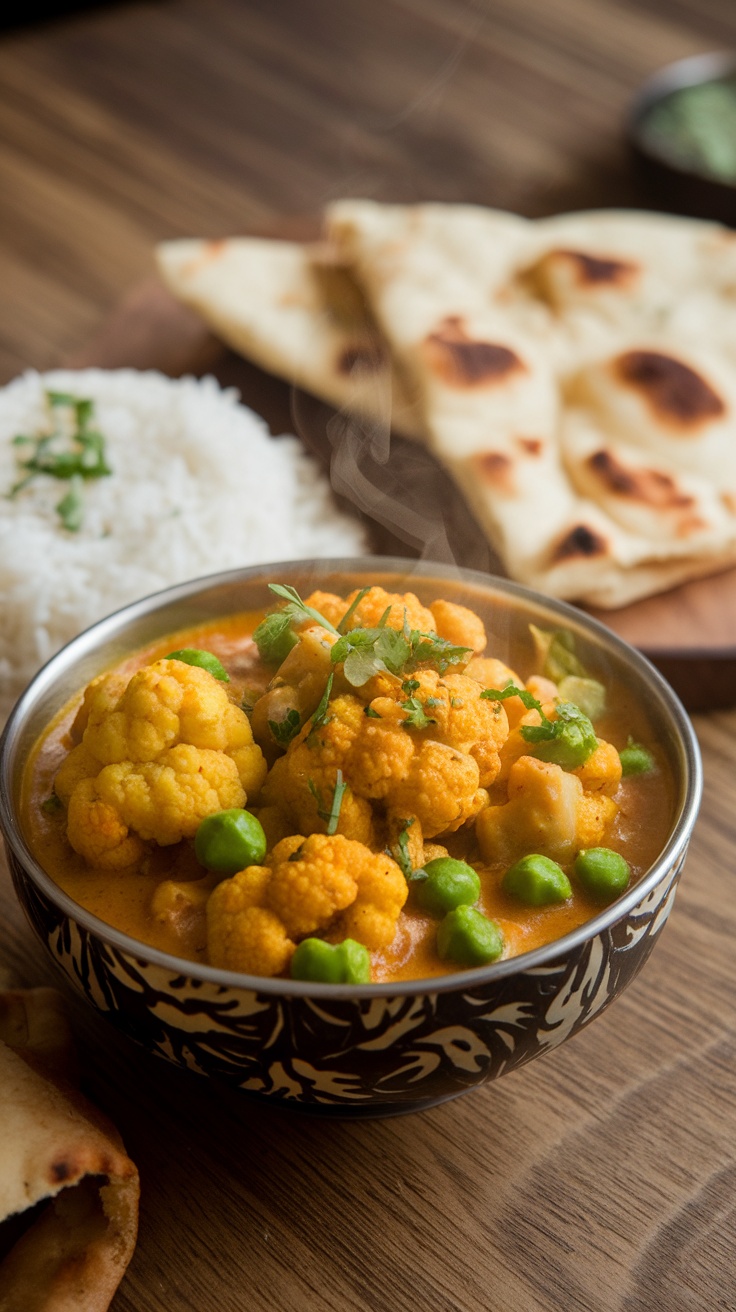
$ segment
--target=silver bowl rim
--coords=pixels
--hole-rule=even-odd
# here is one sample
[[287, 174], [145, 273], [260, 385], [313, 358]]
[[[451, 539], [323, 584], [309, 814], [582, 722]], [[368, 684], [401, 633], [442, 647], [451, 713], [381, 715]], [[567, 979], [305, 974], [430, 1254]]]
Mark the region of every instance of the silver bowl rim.
[[[27, 878], [62, 912], [88, 932], [131, 958], [201, 982], [263, 995], [328, 999], [370, 999], [467, 991], [556, 962], [626, 918], [680, 862], [685, 853], [700, 806], [703, 786], [700, 752], [692, 724], [676, 693], [649, 660], [601, 623], [578, 608], [501, 577], [453, 565], [395, 557], [363, 556], [296, 560], [264, 564], [210, 574], [159, 591], [124, 606], [86, 629], [62, 647], [37, 673], [14, 706], [0, 738], [0, 830]], [[629, 666], [669, 719], [681, 747], [682, 788], [679, 807], [669, 839], [653, 866], [628, 891], [580, 927], [540, 948], [484, 966], [435, 977], [353, 986], [334, 985], [262, 977], [222, 970], [156, 950], [105, 923], [68, 896], [39, 865], [25, 841], [12, 801], [11, 778], [17, 744], [25, 721], [38, 698], [53, 685], [58, 673], [141, 617], [214, 588], [251, 580], [268, 582], [291, 572], [329, 575], [342, 572], [388, 574], [462, 581], [515, 599], [567, 622], [600, 642]]]

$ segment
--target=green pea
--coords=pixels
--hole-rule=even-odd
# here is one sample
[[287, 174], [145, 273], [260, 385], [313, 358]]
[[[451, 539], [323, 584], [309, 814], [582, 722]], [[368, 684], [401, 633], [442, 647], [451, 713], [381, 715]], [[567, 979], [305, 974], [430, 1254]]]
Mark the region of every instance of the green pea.
[[437, 950], [442, 961], [449, 960], [465, 966], [479, 966], [493, 961], [500, 957], [504, 949], [504, 940], [500, 927], [472, 906], [460, 905], [447, 913], [437, 928]]
[[461, 905], [472, 905], [478, 901], [481, 889], [480, 879], [476, 871], [465, 862], [448, 857], [441, 857], [428, 862], [423, 868], [427, 877], [418, 884], [417, 900], [421, 908], [431, 914], [441, 916]]
[[259, 821], [252, 813], [240, 808], [233, 808], [212, 814], [201, 822], [195, 836], [194, 848], [197, 859], [207, 869], [226, 875], [232, 875], [248, 866], [260, 864], [265, 856], [267, 848], [265, 833]]
[[654, 768], [654, 759], [651, 753], [643, 746], [629, 739], [628, 746], [619, 753], [623, 775], [628, 776], [651, 772]]
[[574, 870], [577, 879], [588, 893], [597, 901], [610, 902], [627, 888], [630, 880], [630, 867], [621, 854], [610, 849], [599, 847], [580, 851], [575, 859]]
[[529, 854], [520, 859], [506, 871], [502, 881], [502, 889], [530, 906], [541, 906], [565, 901], [573, 894], [569, 880], [558, 863], [541, 854]]
[[338, 984], [361, 984], [370, 982], [371, 974], [370, 953], [364, 945], [352, 939], [346, 939], [335, 946], [313, 936], [302, 941], [297, 947], [291, 962], [291, 977], [300, 980]]
[[204, 669], [217, 679], [224, 682], [229, 682], [229, 675], [220, 661], [213, 653], [195, 648], [186, 648], [169, 653], [164, 659], [175, 659], [184, 663]]

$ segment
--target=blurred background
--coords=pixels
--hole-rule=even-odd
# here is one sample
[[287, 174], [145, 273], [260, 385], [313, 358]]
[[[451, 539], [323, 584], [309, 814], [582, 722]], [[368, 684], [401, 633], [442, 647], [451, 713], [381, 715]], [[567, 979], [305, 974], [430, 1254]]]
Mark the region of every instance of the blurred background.
[[670, 61], [736, 44], [736, 8], [717, 0], [373, 0], [160, 0], [149, 3], [10, 6], [0, 38], [0, 350], [2, 382], [27, 366], [50, 368], [80, 349], [125, 291], [152, 271], [152, 246], [164, 237], [233, 235], [317, 212], [326, 200], [345, 194], [411, 201], [431, 199], [482, 203], [534, 216], [586, 206], [659, 204], [633, 175], [623, 128], [633, 97], [647, 76]]

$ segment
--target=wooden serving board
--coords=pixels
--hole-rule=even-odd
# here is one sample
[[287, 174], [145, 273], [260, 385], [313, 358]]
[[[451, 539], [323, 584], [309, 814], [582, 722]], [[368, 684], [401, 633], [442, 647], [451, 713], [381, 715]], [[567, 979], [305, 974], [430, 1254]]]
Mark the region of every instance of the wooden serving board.
[[[197, 315], [179, 303], [155, 276], [134, 288], [81, 352], [67, 362], [72, 367], [157, 369], [171, 376], [213, 374], [221, 384], [238, 387], [242, 400], [265, 419], [273, 436], [293, 430], [328, 468], [340, 430], [332, 408], [232, 353], [210, 333]], [[736, 704], [736, 569], [732, 568], [614, 611], [593, 610], [597, 618], [648, 656], [666, 676], [690, 711], [712, 710]], [[367, 522], [375, 549], [380, 553], [421, 556], [499, 573], [499, 564], [453, 483], [427, 451], [399, 437], [392, 437], [389, 460], [384, 464], [366, 451], [361, 457], [361, 469], [380, 480], [381, 493], [372, 498], [369, 510], [357, 489], [347, 497]]]

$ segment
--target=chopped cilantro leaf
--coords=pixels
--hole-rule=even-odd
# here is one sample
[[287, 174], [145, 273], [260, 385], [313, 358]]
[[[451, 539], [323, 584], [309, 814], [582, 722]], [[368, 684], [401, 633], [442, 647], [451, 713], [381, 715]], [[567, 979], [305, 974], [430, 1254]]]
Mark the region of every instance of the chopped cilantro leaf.
[[408, 844], [408, 831], [414, 822], [413, 817], [404, 823], [397, 840], [395, 847], [389, 854], [393, 856], [402, 871], [407, 882], [419, 881], [427, 878], [426, 872], [422, 867], [415, 869], [412, 864]]
[[375, 710], [369, 705], [364, 706], [364, 715], [369, 718], [382, 718], [379, 713]]
[[359, 591], [337, 626], [338, 633], [344, 634], [348, 627], [348, 623], [362, 600], [370, 590], [370, 586], [366, 586]]
[[336, 833], [343, 797], [348, 785], [343, 779], [342, 771], [338, 769], [336, 773], [336, 779], [331, 806], [327, 809], [323, 800], [321, 790], [317, 788], [312, 779], [308, 779], [308, 787], [315, 800], [318, 816], [325, 822], [327, 835], [332, 836]]
[[420, 685], [419, 681], [415, 679], [410, 679], [403, 682], [401, 686], [403, 691], [410, 694], [419, 689]]
[[472, 648], [457, 646], [435, 634], [428, 634], [413, 630], [410, 636], [411, 653], [405, 667], [408, 672], [424, 664], [435, 666], [440, 674], [444, 674], [450, 665], [464, 662], [472, 652]]
[[583, 765], [597, 748], [598, 741], [591, 721], [575, 704], [567, 702], [559, 702], [556, 706], [557, 719], [551, 721], [543, 716], [542, 724], [522, 726], [520, 733], [526, 741], [537, 745], [535, 755], [540, 759], [560, 765], [564, 769], [573, 770]]
[[509, 682], [503, 689], [485, 689], [480, 693], [480, 698], [496, 701], [502, 701], [517, 695], [527, 709], [536, 709], [545, 720], [541, 704], [529, 691]]
[[49, 797], [42, 802], [40, 808], [43, 813], [49, 815], [56, 814], [63, 809], [63, 805], [59, 797], [53, 792]]
[[339, 630], [319, 612], [304, 603], [295, 588], [288, 585], [274, 584], [269, 584], [269, 589], [288, 603], [281, 613], [288, 615], [290, 619], [303, 624], [307, 619], [311, 620], [331, 632], [337, 634]]
[[330, 722], [331, 718], [327, 713], [333, 682], [334, 676], [331, 672], [329, 676], [325, 689], [318, 705], [312, 717], [310, 731], [307, 737], [307, 745], [312, 746], [315, 740], [313, 736], [320, 727]]
[[275, 741], [283, 746], [287, 746], [298, 732], [301, 726], [301, 718], [298, 710], [292, 707], [281, 721], [268, 720], [268, 724]]
[[[23, 475], [11, 488], [8, 496], [12, 500], [37, 477], [46, 476], [71, 483], [68, 491], [55, 507], [64, 528], [75, 533], [82, 525], [84, 512], [83, 481], [110, 475], [112, 471], [106, 459], [104, 438], [101, 433], [88, 427], [94, 412], [94, 402], [61, 392], [46, 391], [51, 426], [50, 430], [31, 436], [20, 434], [12, 439], [13, 445], [26, 448], [26, 458], [17, 457]], [[56, 415], [56, 411], [72, 412], [73, 418], [66, 413]]]
[[402, 709], [407, 712], [406, 718], [402, 722], [402, 727], [407, 729], [422, 730], [426, 729], [430, 724], [436, 723], [436, 719], [427, 716], [424, 708], [418, 698], [411, 697], [400, 704]]
[[81, 528], [84, 514], [84, 503], [82, 493], [82, 481], [78, 474], [71, 477], [69, 489], [65, 496], [59, 501], [55, 507], [64, 528], [71, 532], [76, 532]]

